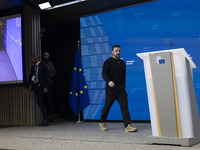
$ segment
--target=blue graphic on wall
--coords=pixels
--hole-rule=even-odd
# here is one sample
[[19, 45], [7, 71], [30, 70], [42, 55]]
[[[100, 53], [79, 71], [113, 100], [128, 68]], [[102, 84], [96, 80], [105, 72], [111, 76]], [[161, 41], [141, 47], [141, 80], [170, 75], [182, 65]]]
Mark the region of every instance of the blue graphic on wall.
[[[127, 69], [126, 76], [126, 87], [128, 95], [129, 108], [132, 121], [133, 120], [150, 120], [147, 93], [143, 63], [140, 58], [136, 56], [136, 53], [146, 52], [178, 48], [184, 48], [191, 57], [197, 67], [197, 68], [193, 70], [193, 77], [198, 106], [200, 107], [200, 59], [200, 53], [198, 52], [200, 47], [200, 1], [194, 0], [189, 1], [187, 0], [178, 1], [170, 0], [163, 0], [120, 9], [86, 17], [80, 19], [81, 23], [81, 44], [83, 68], [85, 73], [86, 80], [88, 87], [91, 105], [84, 110], [84, 119], [88, 119], [99, 120], [105, 100], [105, 83], [101, 75], [102, 67], [103, 63], [107, 58], [112, 56], [111, 47], [115, 44], [121, 45], [122, 50], [122, 54], [121, 58], [126, 62]], [[107, 120], [123, 120], [117, 100], [113, 105], [110, 111]], [[161, 64], [163, 64], [165, 60], [161, 60]]]

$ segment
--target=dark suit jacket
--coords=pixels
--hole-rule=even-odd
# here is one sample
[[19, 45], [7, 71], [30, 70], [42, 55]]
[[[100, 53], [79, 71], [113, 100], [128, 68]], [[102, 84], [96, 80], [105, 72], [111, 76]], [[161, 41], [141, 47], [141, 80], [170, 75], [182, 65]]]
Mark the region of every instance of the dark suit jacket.
[[[50, 80], [49, 73], [47, 66], [41, 62], [39, 64], [38, 73], [38, 77], [39, 83], [41, 88], [48, 88], [50, 84]], [[30, 75], [29, 76], [28, 81], [26, 85], [27, 90], [30, 86], [32, 83], [32, 90], [34, 90], [34, 82], [31, 80], [33, 75], [34, 75], [35, 70], [34, 66], [32, 66]]]

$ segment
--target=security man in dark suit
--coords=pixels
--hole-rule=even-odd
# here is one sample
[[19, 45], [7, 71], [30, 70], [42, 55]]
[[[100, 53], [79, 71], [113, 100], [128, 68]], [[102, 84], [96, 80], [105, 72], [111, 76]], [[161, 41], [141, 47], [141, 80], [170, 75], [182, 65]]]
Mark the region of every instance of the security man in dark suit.
[[32, 83], [32, 91], [34, 91], [37, 101], [38, 106], [40, 107], [43, 117], [43, 121], [38, 125], [43, 126], [48, 126], [49, 124], [47, 113], [47, 110], [44, 99], [44, 94], [48, 92], [48, 88], [50, 83], [50, 79], [48, 69], [46, 65], [40, 62], [38, 57], [34, 55], [33, 55], [31, 59], [31, 62], [33, 65], [31, 69], [31, 72], [28, 79], [25, 90], [27, 91], [27, 90], [30, 86]]

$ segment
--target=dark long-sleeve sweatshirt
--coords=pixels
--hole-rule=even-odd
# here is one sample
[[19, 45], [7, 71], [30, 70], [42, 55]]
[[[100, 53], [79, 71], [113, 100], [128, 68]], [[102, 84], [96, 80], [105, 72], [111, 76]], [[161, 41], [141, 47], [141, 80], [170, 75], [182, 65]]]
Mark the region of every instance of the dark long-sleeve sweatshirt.
[[120, 59], [116, 59], [112, 57], [109, 58], [104, 62], [102, 72], [102, 76], [104, 80], [105, 80], [107, 85], [108, 85], [109, 82], [112, 81], [117, 85], [123, 84], [125, 85], [126, 68], [125, 62], [124, 61]]

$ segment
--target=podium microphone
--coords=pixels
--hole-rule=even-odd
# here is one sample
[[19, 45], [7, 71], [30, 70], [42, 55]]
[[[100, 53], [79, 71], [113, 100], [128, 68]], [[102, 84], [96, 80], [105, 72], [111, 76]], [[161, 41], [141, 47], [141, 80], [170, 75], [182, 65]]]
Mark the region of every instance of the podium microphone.
[[174, 42], [170, 42], [170, 43], [166, 49], [168, 49], [173, 43]]

